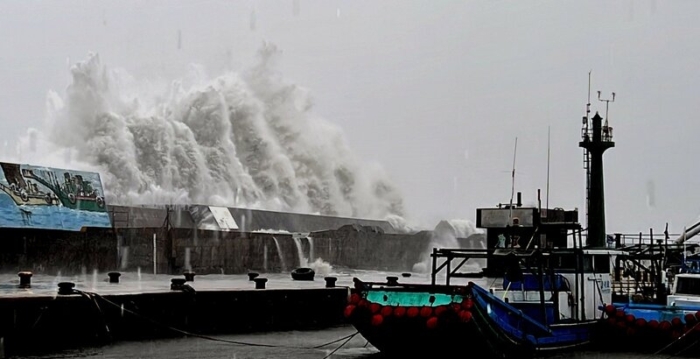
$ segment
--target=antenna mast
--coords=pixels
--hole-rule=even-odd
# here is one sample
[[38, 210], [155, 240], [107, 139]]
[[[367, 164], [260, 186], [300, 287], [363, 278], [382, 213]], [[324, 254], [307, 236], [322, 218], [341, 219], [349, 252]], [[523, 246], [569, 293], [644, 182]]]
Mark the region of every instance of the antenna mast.
[[548, 138], [547, 159], [547, 174], [546, 195], [546, 205], [545, 207], [548, 212], [549, 208], [548, 204], [549, 194], [550, 173], [550, 128], [548, 125]]
[[510, 223], [508, 224], [512, 224], [513, 216], [513, 200], [515, 192], [514, 190], [515, 180], [515, 166], [517, 150], [517, 136], [515, 139], [514, 154], [513, 158], [512, 175], [511, 198], [510, 196], [509, 211]]
[[598, 97], [599, 101], [604, 102], [606, 102], [606, 106], [605, 121], [606, 127], [608, 124], [608, 112], [609, 104], [610, 102], [614, 102], [615, 98], [615, 92], [612, 92], [612, 98], [610, 99], [604, 100], [606, 99], [601, 99], [601, 91], [598, 91]]
[[[582, 137], [585, 141], [586, 139], [590, 139], [590, 134], [589, 127], [590, 121], [591, 91], [591, 76], [592, 70], [589, 70], [588, 77], [588, 94], [586, 108], [586, 113], [583, 119], [583, 124]], [[590, 208], [590, 200], [589, 196], [590, 188], [590, 154], [587, 148], [584, 152], [584, 168], [586, 171], [586, 228], [588, 228], [588, 215]]]

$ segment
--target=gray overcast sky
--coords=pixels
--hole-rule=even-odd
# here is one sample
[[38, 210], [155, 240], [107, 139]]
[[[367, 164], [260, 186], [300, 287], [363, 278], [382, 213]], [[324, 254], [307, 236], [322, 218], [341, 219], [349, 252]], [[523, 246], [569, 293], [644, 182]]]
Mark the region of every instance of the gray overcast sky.
[[172, 79], [182, 77], [190, 63], [202, 64], [211, 76], [249, 64], [263, 41], [274, 43], [283, 53], [280, 70], [287, 80], [309, 89], [314, 102], [314, 112], [341, 127], [352, 150], [365, 161], [378, 162], [387, 170], [403, 194], [409, 220], [430, 226], [442, 219], [474, 219], [475, 208], [509, 201], [514, 142], [517, 136], [516, 185], [526, 203], [535, 203], [537, 189], [541, 187], [543, 203], [547, 180], [547, 131], [551, 127], [550, 206], [584, 209], [585, 188], [582, 150], [578, 146], [587, 93], [588, 72], [592, 69], [593, 111], [605, 112], [604, 104], [594, 99], [598, 89], [608, 98], [613, 90], [618, 95], [609, 112], [617, 147], [605, 153], [608, 231], [647, 232], [651, 226], [660, 233], [666, 221], [674, 234], [700, 216], [697, 186], [700, 174], [697, 164], [700, 72], [699, 1], [600, 1], [287, 1], [0, 1], [0, 138], [11, 144], [44, 117], [47, 90], [64, 91], [70, 80], [69, 64], [84, 60], [89, 52], [97, 52], [105, 65], [122, 68], [139, 79]]

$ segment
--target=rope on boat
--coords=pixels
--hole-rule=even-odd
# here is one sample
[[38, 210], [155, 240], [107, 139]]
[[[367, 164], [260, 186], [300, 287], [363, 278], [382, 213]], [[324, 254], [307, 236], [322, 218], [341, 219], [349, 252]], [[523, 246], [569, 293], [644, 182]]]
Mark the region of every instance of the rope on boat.
[[[93, 299], [96, 298], [100, 299], [109, 304], [118, 308], [124, 312], [128, 313], [146, 320], [152, 323], [183, 335], [191, 337], [196, 337], [202, 339], [230, 344], [246, 346], [276, 348], [299, 349], [309, 350], [310, 349], [319, 349], [344, 340], [346, 341], [330, 353], [333, 354], [353, 338], [359, 334], [359, 330], [354, 333], [317, 346], [309, 347], [275, 345], [238, 341], [216, 338], [189, 332], [164, 324], [135, 312], [105, 298], [96, 293], [86, 292], [74, 289], [74, 292]], [[109, 330], [106, 324], [105, 322], [105, 328]], [[95, 301], [98, 309], [100, 308]]]

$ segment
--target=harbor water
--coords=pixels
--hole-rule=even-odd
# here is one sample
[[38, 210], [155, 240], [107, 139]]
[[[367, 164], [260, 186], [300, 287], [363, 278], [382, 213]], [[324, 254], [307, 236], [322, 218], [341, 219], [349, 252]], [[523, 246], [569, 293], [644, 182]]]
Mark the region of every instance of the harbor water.
[[[158, 358], [178, 359], [192, 358], [211, 359], [218, 358], [241, 359], [274, 359], [278, 358], [313, 359], [335, 358], [352, 359], [377, 359], [385, 357], [358, 334], [353, 337], [344, 344], [345, 340], [324, 346], [323, 345], [352, 335], [357, 332], [350, 326], [342, 326], [319, 331], [303, 332], [299, 331], [263, 333], [244, 335], [216, 336], [204, 338], [186, 338], [141, 342], [125, 342], [105, 347], [85, 349], [40, 357], [30, 357], [36, 359], [85, 357], [110, 359], [114, 358], [135, 359]], [[669, 355], [612, 354], [595, 352], [577, 352], [548, 357], [554, 359], [572, 358], [577, 359], [664, 359]], [[479, 358], [468, 351], [477, 351], [479, 348], [466, 348], [462, 357]], [[454, 358], [461, 357], [456, 352]]]

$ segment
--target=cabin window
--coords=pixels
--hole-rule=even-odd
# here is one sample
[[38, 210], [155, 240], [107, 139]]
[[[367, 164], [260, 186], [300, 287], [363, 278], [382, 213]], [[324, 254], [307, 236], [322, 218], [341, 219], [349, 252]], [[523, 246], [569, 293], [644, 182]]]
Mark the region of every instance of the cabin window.
[[700, 278], [677, 277], [676, 294], [683, 294], [696, 295], [700, 295]]

